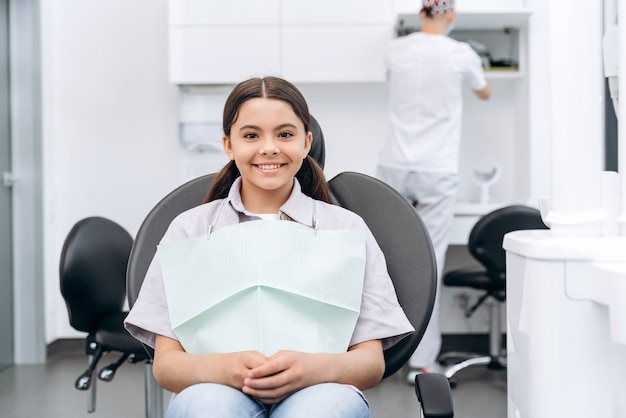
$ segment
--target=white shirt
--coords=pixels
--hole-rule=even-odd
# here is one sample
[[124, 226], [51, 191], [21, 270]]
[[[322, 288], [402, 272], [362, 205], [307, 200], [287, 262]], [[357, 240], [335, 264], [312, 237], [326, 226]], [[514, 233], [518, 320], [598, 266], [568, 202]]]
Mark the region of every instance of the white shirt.
[[398, 38], [391, 42], [386, 51], [385, 59], [389, 89], [389, 115], [391, 124], [386, 142], [380, 155], [380, 165], [388, 168], [413, 171], [444, 173], [458, 173], [462, 115], [462, 89], [465, 82], [473, 90], [481, 90], [487, 85], [480, 59], [467, 43], [457, 41], [444, 35], [426, 34], [419, 32]]

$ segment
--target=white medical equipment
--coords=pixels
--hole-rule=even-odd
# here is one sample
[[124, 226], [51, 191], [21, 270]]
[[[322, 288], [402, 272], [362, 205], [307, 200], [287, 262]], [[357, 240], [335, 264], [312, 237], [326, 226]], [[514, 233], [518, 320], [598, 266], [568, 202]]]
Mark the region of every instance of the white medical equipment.
[[[619, 54], [618, 45], [626, 46], [626, 31], [613, 23], [626, 22], [626, 7], [618, 8], [617, 1], [605, 0], [606, 30], [602, 31], [602, 13], [583, 4], [564, 0], [552, 0], [545, 5], [550, 9], [552, 49], [558, 57], [551, 65], [552, 75], [562, 75], [559, 88], [552, 90], [552, 117], [553, 167], [552, 196], [540, 202], [543, 217], [550, 231], [517, 231], [506, 235], [503, 244], [507, 254], [507, 337], [508, 369], [508, 418], [587, 417], [626, 417], [626, 274], [626, 130], [624, 126], [626, 106], [619, 106], [618, 90], [626, 91], [626, 54]], [[568, 91], [581, 84], [580, 74], [596, 74], [597, 63], [592, 62], [570, 75], [563, 75], [580, 64], [580, 57], [597, 51], [597, 41], [603, 45], [604, 74], [608, 79], [615, 111], [618, 115], [619, 166], [621, 174], [586, 168], [585, 152], [601, 146], [597, 138], [584, 137], [588, 130], [600, 137], [601, 126], [593, 100], [602, 95], [592, 79], [573, 100]], [[574, 37], [580, 40], [580, 50], [564, 48]], [[589, 119], [579, 118], [584, 106], [590, 111]], [[586, 26], [585, 39], [580, 32], [584, 21]], [[603, 32], [603, 38], [596, 38], [594, 34]], [[592, 161], [595, 154], [591, 152], [587, 158]]]

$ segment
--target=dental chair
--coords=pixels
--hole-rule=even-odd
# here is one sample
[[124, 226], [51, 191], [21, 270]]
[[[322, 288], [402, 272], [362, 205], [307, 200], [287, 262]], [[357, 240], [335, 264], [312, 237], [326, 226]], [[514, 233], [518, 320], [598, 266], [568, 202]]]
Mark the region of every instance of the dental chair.
[[[87, 409], [90, 413], [96, 410], [96, 380], [93, 375], [103, 354], [116, 352], [120, 355], [117, 360], [101, 369], [97, 375], [101, 381], [111, 381], [119, 367], [126, 362], [149, 362], [150, 359], [142, 345], [124, 329], [123, 322], [128, 312], [123, 310], [126, 297], [126, 269], [133, 242], [131, 235], [114, 221], [100, 217], [89, 217], [78, 222], [73, 226], [65, 240], [60, 259], [60, 289], [67, 307], [70, 323], [73, 328], [87, 333], [85, 351], [88, 357], [88, 367], [76, 380], [74, 388], [89, 392]], [[151, 367], [145, 371], [148, 382], [151, 375]]]
[[[328, 182], [335, 203], [360, 215], [368, 225], [385, 255], [390, 275], [394, 283], [399, 301], [416, 332], [384, 352], [386, 366], [384, 378], [391, 376], [403, 366], [414, 351], [423, 335], [434, 305], [436, 286], [436, 271], [434, 254], [429, 236], [418, 214], [407, 200], [386, 184], [372, 177], [360, 173], [346, 172], [338, 175]], [[128, 297], [130, 306], [135, 303], [147, 269], [156, 251], [156, 247], [173, 218], [183, 211], [201, 204], [215, 176], [210, 174], [187, 182], [164, 197], [149, 213], [139, 229], [130, 257], [127, 274]], [[415, 389], [424, 417], [453, 417], [453, 409], [449, 383], [441, 373], [417, 376]], [[324, 160], [324, 138], [318, 123], [312, 119], [313, 142], [310, 154], [323, 168]]]
[[507, 365], [505, 352], [502, 346], [501, 310], [506, 298], [506, 253], [502, 246], [504, 235], [512, 231], [530, 229], [546, 229], [538, 210], [524, 205], [511, 205], [491, 212], [482, 217], [471, 230], [467, 245], [470, 253], [480, 264], [479, 266], [461, 268], [449, 271], [444, 276], [442, 281], [444, 286], [477, 289], [483, 293], [474, 304], [464, 313], [468, 318], [484, 303], [488, 301], [490, 305], [489, 353], [476, 353], [452, 351], [440, 354], [437, 361], [445, 367], [443, 373], [449, 380], [452, 388], [459, 384], [455, 374], [470, 366], [484, 366], [493, 370], [505, 369]]

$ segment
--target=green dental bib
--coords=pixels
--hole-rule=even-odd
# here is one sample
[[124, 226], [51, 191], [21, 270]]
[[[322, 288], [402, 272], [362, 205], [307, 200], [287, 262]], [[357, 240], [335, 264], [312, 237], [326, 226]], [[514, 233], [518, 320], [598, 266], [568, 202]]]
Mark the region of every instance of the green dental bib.
[[268, 356], [280, 350], [339, 353], [347, 351], [360, 311], [365, 264], [365, 234], [361, 229], [337, 230], [316, 230], [291, 221], [251, 221], [237, 224], [214, 231], [208, 236], [195, 237], [182, 241], [160, 245], [157, 252], [161, 264], [172, 328], [187, 352], [197, 354], [257, 350]]

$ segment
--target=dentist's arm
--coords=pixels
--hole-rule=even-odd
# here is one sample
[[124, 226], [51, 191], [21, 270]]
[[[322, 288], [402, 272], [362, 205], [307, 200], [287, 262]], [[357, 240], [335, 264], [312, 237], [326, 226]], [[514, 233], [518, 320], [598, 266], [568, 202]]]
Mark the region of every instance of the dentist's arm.
[[491, 95], [492, 89], [491, 91], [491, 86], [488, 81], [486, 85], [483, 89], [479, 90], [473, 90], [473, 91], [480, 99], [485, 100], [489, 99]]

